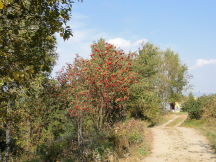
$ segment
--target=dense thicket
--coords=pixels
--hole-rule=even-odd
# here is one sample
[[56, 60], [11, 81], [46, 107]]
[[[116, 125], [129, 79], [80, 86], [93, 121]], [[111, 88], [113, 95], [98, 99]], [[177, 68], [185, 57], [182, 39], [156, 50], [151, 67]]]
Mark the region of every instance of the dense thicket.
[[216, 117], [216, 95], [211, 95], [203, 96], [196, 98], [191, 94], [189, 94], [188, 98], [184, 104], [182, 110], [188, 112], [190, 120], [191, 119], [201, 119], [209, 121], [215, 121]]
[[[39, 101], [32, 98], [39, 97], [42, 92], [43, 86], [39, 83], [49, 75], [55, 62], [56, 56], [56, 46], [55, 33], [59, 33], [66, 40], [71, 34], [71, 29], [67, 26], [67, 22], [70, 18], [70, 12], [72, 8], [72, 0], [66, 0], [62, 1], [58, 0], [51, 1], [43, 0], [1, 0], [0, 3], [0, 81], [0, 106], [1, 110], [0, 117], [0, 128], [3, 135], [1, 139], [2, 144], [0, 150], [5, 153], [4, 161], [8, 161], [12, 154], [18, 154], [19, 150], [24, 148], [31, 153], [32, 148], [30, 143], [32, 139], [28, 138], [26, 140], [28, 147], [18, 147], [23, 142], [19, 142], [20, 136], [24, 139], [24, 135], [27, 131], [29, 137], [32, 130], [30, 125], [34, 125], [31, 122], [31, 118], [34, 118], [34, 114], [40, 110], [35, 107]], [[29, 129], [23, 131], [24, 134], [17, 133], [16, 129]], [[17, 147], [11, 146], [13, 144], [17, 144]], [[2, 160], [3, 156], [1, 153], [0, 159]], [[34, 100], [35, 105], [31, 105]], [[42, 120], [42, 125], [46, 124]], [[42, 131], [43, 127], [39, 130]], [[22, 123], [23, 125], [18, 125]]]

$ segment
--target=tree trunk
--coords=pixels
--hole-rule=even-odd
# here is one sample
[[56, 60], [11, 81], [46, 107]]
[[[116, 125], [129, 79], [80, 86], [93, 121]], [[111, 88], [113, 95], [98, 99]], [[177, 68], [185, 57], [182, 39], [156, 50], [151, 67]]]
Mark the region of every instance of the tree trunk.
[[6, 146], [5, 157], [5, 161], [8, 162], [9, 160], [10, 146], [11, 137], [10, 136], [10, 131], [9, 127], [7, 127], [6, 132]]
[[12, 105], [11, 100], [9, 100], [7, 108], [7, 116], [6, 131], [6, 146], [5, 157], [5, 161], [8, 162], [9, 161], [10, 147], [11, 137], [10, 124], [10, 120], [9, 122], [11, 107]]
[[77, 132], [78, 138], [78, 144], [79, 146], [82, 145], [83, 141], [83, 137], [82, 128], [82, 119], [78, 119], [77, 126], [78, 126], [77, 130], [78, 128]]
[[27, 150], [30, 152], [32, 152], [31, 147], [31, 123], [29, 119], [27, 119], [27, 140], [26, 138], [27, 142]]
[[103, 98], [102, 96], [100, 109], [99, 116], [99, 120], [100, 118], [99, 123], [99, 129], [101, 129], [103, 125], [103, 116], [104, 118], [103, 114], [103, 110], [104, 106]]
[[0, 148], [0, 161], [3, 161], [2, 156], [2, 150]]

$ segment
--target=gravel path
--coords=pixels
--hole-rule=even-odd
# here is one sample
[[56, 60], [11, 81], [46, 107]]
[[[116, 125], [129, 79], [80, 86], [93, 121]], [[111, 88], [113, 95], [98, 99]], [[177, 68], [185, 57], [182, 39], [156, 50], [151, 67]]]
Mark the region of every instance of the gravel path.
[[[143, 160], [143, 162], [216, 162], [216, 155], [211, 148], [207, 140], [204, 136], [200, 135], [195, 129], [190, 128], [180, 127], [180, 124], [186, 119], [185, 115], [179, 115], [172, 117], [174, 118], [161, 126], [152, 128], [153, 138], [154, 139], [153, 143], [153, 147], [152, 154], [148, 157]], [[179, 117], [183, 119], [177, 123], [173, 126], [169, 126], [170, 124], [179, 118]]]

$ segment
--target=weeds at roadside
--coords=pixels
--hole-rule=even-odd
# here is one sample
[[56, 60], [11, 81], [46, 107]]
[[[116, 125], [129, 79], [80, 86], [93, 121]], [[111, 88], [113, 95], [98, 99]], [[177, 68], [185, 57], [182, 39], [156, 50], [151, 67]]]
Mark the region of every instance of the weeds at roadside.
[[[116, 136], [118, 140], [117, 147], [119, 149], [121, 149], [117, 151], [122, 154], [122, 159], [131, 159], [135, 158], [142, 159], [150, 153], [151, 143], [152, 140], [150, 139], [152, 138], [151, 133], [148, 127], [149, 124], [145, 122], [140, 120], [136, 120], [132, 119], [133, 120], [129, 120], [122, 123], [118, 123], [115, 128], [116, 130]], [[129, 153], [130, 157], [124, 156], [127, 155], [128, 155]], [[126, 149], [126, 153], [125, 151]]]

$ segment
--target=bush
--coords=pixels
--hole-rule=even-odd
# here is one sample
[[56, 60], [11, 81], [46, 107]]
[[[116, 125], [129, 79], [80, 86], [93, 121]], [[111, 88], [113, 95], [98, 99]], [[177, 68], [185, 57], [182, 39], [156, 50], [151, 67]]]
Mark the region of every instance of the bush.
[[133, 144], [140, 143], [143, 141], [143, 134], [142, 134], [138, 132], [134, 132], [130, 134], [129, 135], [129, 140], [128, 138], [129, 144]]
[[190, 94], [188, 100], [183, 104], [182, 109], [183, 111], [188, 112], [189, 118], [192, 119], [198, 119], [196, 120], [203, 118], [201, 119], [208, 120], [215, 120], [216, 118], [216, 95], [203, 96], [198, 98], [199, 99], [195, 99], [192, 94]]
[[205, 120], [211, 121], [212, 120], [216, 120], [216, 95], [213, 95], [205, 97], [205, 105], [204, 103], [202, 110], [203, 108], [203, 113], [202, 118]]
[[131, 151], [130, 150], [131, 146], [136, 145], [138, 145], [142, 143], [144, 139], [145, 125], [143, 121], [131, 119], [122, 123], [117, 123], [115, 126], [115, 148], [117, 153], [121, 156]]
[[139, 119], [145, 120], [149, 122], [153, 125], [154, 125], [159, 122], [160, 117], [162, 112], [162, 110], [160, 106], [160, 100], [155, 92], [145, 91], [146, 87], [142, 84], [145, 84], [141, 82], [140, 83], [134, 84], [130, 89], [130, 99], [127, 104], [129, 115], [129, 116], [134, 118]]
[[202, 112], [201, 108], [200, 101], [199, 99], [196, 100], [192, 94], [190, 94], [187, 101], [184, 103], [182, 107], [182, 111], [188, 112], [189, 118], [192, 119], [200, 119], [201, 117]]

